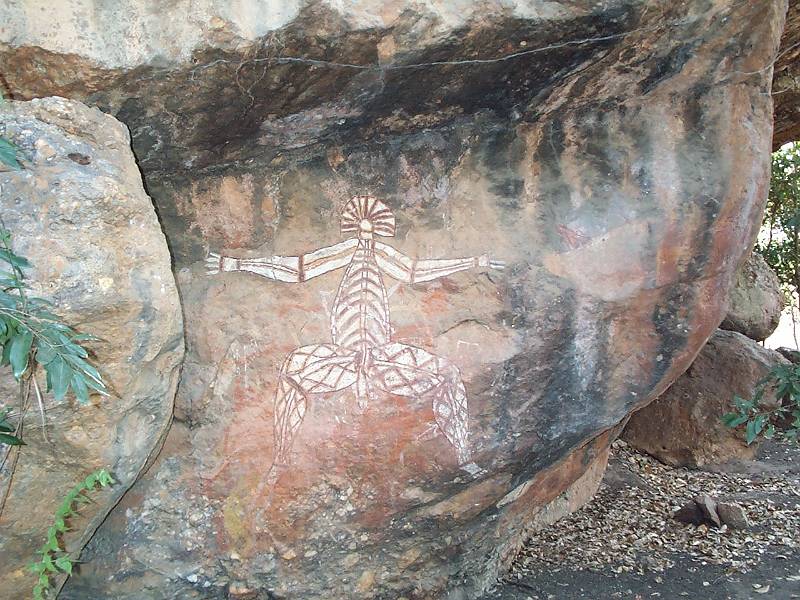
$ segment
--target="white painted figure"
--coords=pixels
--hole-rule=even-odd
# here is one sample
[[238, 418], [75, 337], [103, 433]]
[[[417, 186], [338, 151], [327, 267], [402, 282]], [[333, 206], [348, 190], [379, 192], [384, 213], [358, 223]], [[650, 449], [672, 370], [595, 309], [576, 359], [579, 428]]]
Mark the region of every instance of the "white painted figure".
[[374, 398], [376, 390], [406, 397], [430, 397], [437, 426], [455, 449], [460, 466], [466, 465], [471, 457], [468, 447], [468, 410], [466, 392], [458, 368], [447, 359], [430, 353], [424, 349], [392, 340], [387, 292], [382, 279], [383, 274], [405, 283], [426, 282], [472, 268], [504, 269], [504, 263], [485, 256], [450, 259], [414, 259], [377, 240], [374, 236], [391, 237], [395, 235], [395, 218], [390, 209], [381, 201], [371, 196], [355, 196], [344, 207], [340, 232], [357, 236], [340, 243], [298, 256], [276, 256], [243, 260], [210, 253], [206, 262], [210, 274], [226, 271], [244, 271], [282, 282], [299, 283], [346, 266], [334, 301], [331, 319], [332, 342], [305, 346], [296, 349], [285, 360], [280, 372], [275, 402], [275, 436], [276, 462], [287, 464], [293, 439], [301, 425], [313, 396], [339, 391], [354, 386], [359, 405], [363, 407]]

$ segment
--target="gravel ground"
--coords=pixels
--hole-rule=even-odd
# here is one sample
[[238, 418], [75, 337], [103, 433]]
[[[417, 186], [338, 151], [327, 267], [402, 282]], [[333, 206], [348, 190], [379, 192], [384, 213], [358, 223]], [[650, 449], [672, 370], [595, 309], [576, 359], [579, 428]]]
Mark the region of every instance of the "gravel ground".
[[[732, 463], [715, 472], [670, 468], [629, 448], [623, 441], [616, 441], [609, 468], [598, 495], [585, 508], [541, 531], [528, 542], [514, 563], [511, 572], [485, 600], [551, 600], [623, 598], [693, 598], [715, 600], [747, 598], [800, 598], [800, 448], [770, 441], [762, 446], [755, 461]], [[685, 525], [672, 518], [673, 513], [695, 497], [705, 493], [718, 501], [735, 502], [743, 507], [751, 525], [747, 529]]]

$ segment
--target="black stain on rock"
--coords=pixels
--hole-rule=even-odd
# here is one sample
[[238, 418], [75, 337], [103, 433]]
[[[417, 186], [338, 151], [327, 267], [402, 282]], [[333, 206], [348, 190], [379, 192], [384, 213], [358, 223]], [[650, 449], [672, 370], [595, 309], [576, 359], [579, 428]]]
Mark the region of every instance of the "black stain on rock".
[[569, 184], [565, 181], [561, 167], [561, 157], [565, 149], [564, 122], [558, 117], [554, 117], [542, 125], [542, 131], [538, 144], [533, 153], [534, 162], [539, 166], [537, 204], [538, 210], [537, 221], [537, 229], [542, 233], [550, 248], [558, 248], [564, 243], [557, 231], [557, 225], [562, 224], [569, 220], [571, 190]]
[[699, 43], [697, 42], [691, 42], [672, 49], [668, 54], [654, 63], [648, 75], [640, 82], [640, 89], [642, 94], [647, 94], [665, 80], [670, 78], [681, 72], [684, 66], [693, 55]]
[[[500, 120], [500, 126], [496, 125], [490, 129], [483, 131], [480, 137], [481, 141], [476, 153], [479, 159], [483, 164], [489, 183], [489, 191], [498, 197], [497, 204], [501, 207], [513, 213], [521, 208], [520, 198], [524, 190], [525, 180], [520, 176], [521, 166], [526, 149], [524, 140], [518, 137], [515, 128], [506, 122]], [[515, 216], [506, 215], [511, 219]]]

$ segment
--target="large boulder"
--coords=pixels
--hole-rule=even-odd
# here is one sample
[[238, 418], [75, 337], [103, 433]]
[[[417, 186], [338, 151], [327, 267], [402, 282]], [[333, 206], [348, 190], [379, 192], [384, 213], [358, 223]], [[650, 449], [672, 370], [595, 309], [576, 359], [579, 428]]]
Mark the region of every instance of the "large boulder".
[[[479, 3], [287, 2], [264, 11], [262, 2], [163, 4], [126, 0], [97, 11], [67, 3], [54, 15], [8, 4], [3, 22], [0, 70], [15, 97], [58, 93], [95, 103], [125, 122], [171, 246], [186, 315], [187, 359], [176, 404], [176, 420], [164, 451], [96, 536], [77, 577], [65, 589], [65, 598], [366, 597], [443, 597], [448, 588], [468, 596], [492, 581], [536, 515], [585, 474], [625, 416], [661, 393], [688, 365], [722, 319], [728, 287], [757, 230], [767, 190], [771, 128], [770, 71], [785, 12], [785, 2], [615, 0], [601, 3], [494, 0]], [[360, 269], [364, 289], [339, 285], [365, 206], [347, 205], [353, 195], [367, 193], [380, 197], [396, 221], [377, 204], [375, 231], [392, 249], [380, 250], [388, 300], [384, 304], [374, 265]], [[341, 335], [370, 331], [373, 349], [354, 357]], [[463, 272], [436, 271], [426, 259], [465, 258]], [[259, 263], [234, 260], [275, 255], [296, 257]], [[247, 264], [268, 277], [232, 270]], [[315, 250], [345, 242], [328, 255]], [[311, 278], [326, 267], [342, 269]]]
[[[74, 101], [54, 98], [0, 105], [0, 134], [18, 145], [24, 170], [0, 172], [0, 213], [4, 224], [13, 234], [14, 249], [34, 264], [28, 274], [33, 293], [50, 300], [66, 322], [101, 339], [91, 345], [111, 396], [94, 396], [86, 406], [70, 398], [58, 403], [45, 393], [42, 418], [33, 399], [24, 422], [26, 444], [0, 475], [0, 489], [11, 488], [0, 515], [0, 599], [9, 600], [29, 597], [36, 581], [26, 566], [37, 560], [36, 552], [46, 541], [46, 531], [67, 492], [96, 468], [110, 469], [117, 482], [109, 491], [96, 494], [71, 523], [72, 531], [64, 536], [68, 551], [77, 553], [160, 447], [169, 424], [183, 351], [181, 311], [165, 239], [133, 158], [127, 128], [112, 117]], [[3, 405], [16, 408], [15, 387], [7, 368], [0, 375]], [[40, 417], [47, 423], [42, 432]]]
[[753, 252], [738, 270], [734, 284], [728, 296], [728, 312], [720, 326], [722, 329], [739, 332], [756, 341], [762, 341], [771, 335], [778, 325], [783, 307], [783, 296], [777, 276], [760, 254]]
[[[724, 425], [721, 419], [724, 414], [733, 411], [733, 397], [737, 396], [747, 399], [752, 398], [757, 384], [773, 366], [789, 362], [777, 352], [764, 348], [737, 332], [717, 330], [686, 372], [657, 400], [633, 414], [621, 435], [628, 443], [667, 464], [678, 466], [699, 467], [716, 466], [735, 459], [752, 459], [758, 444], [746, 445], [742, 428], [732, 429]], [[763, 401], [770, 403], [768, 393]]]
[[800, 141], [800, 3], [792, 1], [789, 6], [779, 52], [774, 67], [774, 80], [772, 88], [772, 93], [775, 104], [775, 112], [773, 146], [774, 151], [787, 142]]

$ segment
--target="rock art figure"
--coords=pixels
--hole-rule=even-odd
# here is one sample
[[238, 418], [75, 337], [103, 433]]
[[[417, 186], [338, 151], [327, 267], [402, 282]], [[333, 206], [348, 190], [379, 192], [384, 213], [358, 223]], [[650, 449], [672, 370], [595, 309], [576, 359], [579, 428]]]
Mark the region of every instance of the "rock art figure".
[[374, 399], [376, 389], [403, 397], [430, 398], [437, 426], [455, 449], [460, 466], [469, 462], [467, 395], [458, 368], [447, 359], [430, 353], [424, 349], [392, 340], [387, 292], [382, 279], [383, 274], [405, 283], [425, 282], [477, 267], [502, 270], [505, 264], [485, 256], [450, 259], [414, 259], [377, 240], [374, 236], [391, 237], [395, 235], [395, 218], [390, 209], [381, 201], [371, 196], [354, 196], [344, 207], [341, 223], [341, 233], [357, 235], [340, 243], [298, 256], [277, 256], [249, 259], [233, 258], [210, 253], [207, 259], [208, 273], [214, 274], [220, 271], [244, 271], [282, 282], [299, 283], [346, 266], [346, 271], [337, 291], [331, 315], [332, 342], [303, 346], [290, 353], [281, 367], [275, 401], [275, 460], [287, 464], [293, 439], [301, 425], [313, 397], [354, 387], [359, 406], [363, 408]]

